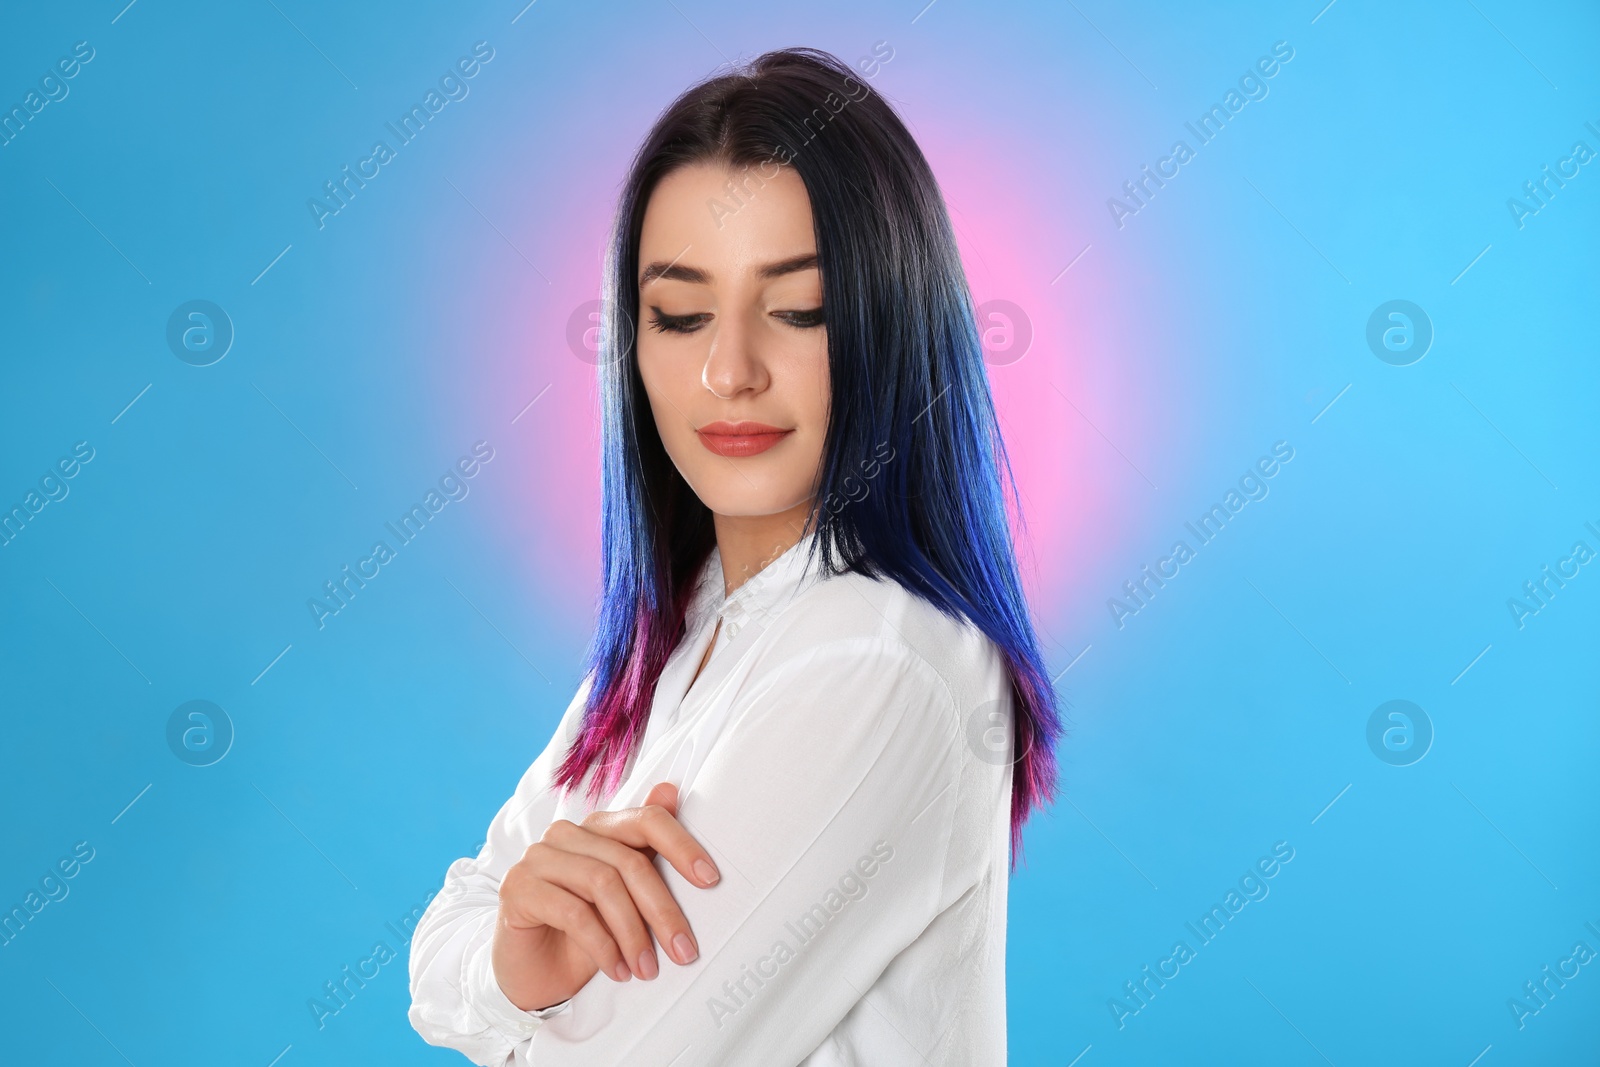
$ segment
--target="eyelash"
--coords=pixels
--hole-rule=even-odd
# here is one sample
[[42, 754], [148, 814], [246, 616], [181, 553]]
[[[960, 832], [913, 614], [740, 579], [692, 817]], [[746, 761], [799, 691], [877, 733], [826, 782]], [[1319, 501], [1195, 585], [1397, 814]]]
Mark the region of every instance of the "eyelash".
[[[701, 315], [675, 316], [666, 315], [658, 309], [652, 309], [650, 324], [655, 331], [688, 334], [696, 332], [700, 327], [698, 320], [702, 320], [707, 316]], [[779, 313], [778, 314], [792, 316], [802, 320], [797, 322], [786, 320], [787, 324], [799, 329], [810, 329], [825, 325], [821, 307], [809, 310]]]

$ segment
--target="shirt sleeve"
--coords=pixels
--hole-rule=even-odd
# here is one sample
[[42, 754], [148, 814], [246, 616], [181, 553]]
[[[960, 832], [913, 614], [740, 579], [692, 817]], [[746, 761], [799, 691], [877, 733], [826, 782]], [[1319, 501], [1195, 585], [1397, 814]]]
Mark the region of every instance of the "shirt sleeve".
[[459, 858], [449, 866], [442, 889], [431, 899], [412, 936], [409, 960], [411, 1004], [407, 1015], [414, 1028], [428, 1043], [456, 1049], [477, 1065], [501, 1067], [509, 1062], [517, 1045], [525, 1042], [544, 1020], [568, 1010], [571, 1000], [532, 1012], [521, 1011], [502, 991], [493, 973], [491, 950], [499, 903], [499, 884], [505, 873], [553, 821], [559, 796], [552, 786], [553, 776], [578, 730], [592, 677], [583, 682], [546, 748], [522, 776], [514, 792], [491, 821], [485, 843], [476, 858]]
[[[516, 1063], [545, 1067], [575, 1064], [796, 1064], [816, 1049], [852, 1010], [876, 1010], [864, 996], [894, 959], [980, 876], [978, 871], [951, 868], [952, 837], [970, 839], [992, 823], [1002, 768], [975, 759], [961, 726], [956, 696], [934, 668], [902, 642], [882, 637], [851, 637], [796, 652], [768, 671], [757, 668], [731, 706], [726, 726], [680, 799], [679, 820], [715, 858], [722, 878], [709, 890], [692, 885], [658, 856], [654, 862], [697, 936], [700, 955], [685, 967], [662, 955], [658, 978], [616, 983], [600, 976], [578, 992], [561, 1014], [544, 1021], [516, 1051]], [[918, 1063], [941, 1042], [943, 1021], [902, 1037], [879, 1063]]]

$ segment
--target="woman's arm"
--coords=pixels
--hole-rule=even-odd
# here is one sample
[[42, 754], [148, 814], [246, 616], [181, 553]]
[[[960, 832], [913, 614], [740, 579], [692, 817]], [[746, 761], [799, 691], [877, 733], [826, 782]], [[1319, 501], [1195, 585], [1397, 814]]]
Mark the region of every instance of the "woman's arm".
[[[877, 637], [836, 640], [788, 660], [737, 699], [727, 726], [679, 801], [679, 820], [714, 858], [723, 876], [714, 888], [700, 889], [659, 859], [655, 863], [695, 932], [701, 956], [687, 967], [666, 966], [653, 981], [589, 984], [518, 1049], [517, 1062], [549, 1067], [578, 1063], [674, 1064], [729, 1063], [795, 1064], [815, 1049], [851, 1010], [878, 1011], [864, 995], [896, 957], [984, 874], [997, 809], [1002, 819], [1009, 768], [978, 758], [968, 742], [958, 701], [935, 669], [900, 641]], [[933, 1029], [896, 1036], [880, 1024], [889, 1045], [872, 1051], [878, 1063], [917, 1062], [942, 1039], [937, 1022]], [[936, 1013], [960, 992], [929, 987], [925, 1001]]]
[[542, 1011], [525, 1012], [512, 1003], [496, 981], [491, 957], [502, 877], [554, 820], [558, 796], [551, 786], [553, 774], [577, 733], [593, 676], [586, 678], [559, 723], [547, 747], [523, 775], [515, 791], [491, 821], [485, 845], [476, 858], [460, 858], [450, 865], [442, 890], [431, 900], [414, 933], [409, 957], [411, 1002], [408, 1016], [414, 1028], [428, 1043], [454, 1048], [479, 1065], [503, 1065], [517, 1044], [524, 1042], [544, 1017], [566, 1010], [566, 1003], [552, 1005]]

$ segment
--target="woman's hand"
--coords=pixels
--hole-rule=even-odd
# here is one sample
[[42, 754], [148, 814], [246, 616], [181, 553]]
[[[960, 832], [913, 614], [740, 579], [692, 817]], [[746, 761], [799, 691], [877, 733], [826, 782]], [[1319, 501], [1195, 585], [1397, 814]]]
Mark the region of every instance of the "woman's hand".
[[503, 993], [523, 1011], [548, 1007], [571, 997], [600, 971], [621, 983], [633, 976], [651, 980], [660, 972], [651, 934], [678, 964], [691, 963], [699, 954], [692, 931], [650, 858], [658, 853], [692, 884], [710, 888], [720, 877], [710, 856], [676, 820], [678, 794], [675, 786], [666, 782], [654, 786], [641, 807], [591, 813], [580, 825], [558, 819], [505, 875], [499, 889], [500, 906], [492, 948], [492, 968]]

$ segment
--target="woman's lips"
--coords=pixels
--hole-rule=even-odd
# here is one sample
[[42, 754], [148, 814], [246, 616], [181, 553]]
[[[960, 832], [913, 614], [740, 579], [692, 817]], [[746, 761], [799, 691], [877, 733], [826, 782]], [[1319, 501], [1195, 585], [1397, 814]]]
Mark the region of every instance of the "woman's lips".
[[717, 455], [733, 457], [744, 457], [758, 454], [772, 447], [794, 431], [781, 429], [765, 424], [750, 421], [735, 423], [719, 421], [700, 428], [696, 434], [705, 448]]

